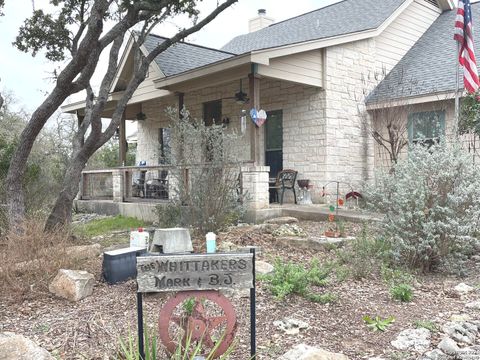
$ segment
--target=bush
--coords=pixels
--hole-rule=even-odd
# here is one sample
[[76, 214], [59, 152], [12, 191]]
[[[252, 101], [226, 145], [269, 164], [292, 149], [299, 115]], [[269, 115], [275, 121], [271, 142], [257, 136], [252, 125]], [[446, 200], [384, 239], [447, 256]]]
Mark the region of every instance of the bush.
[[290, 262], [286, 263], [279, 259], [274, 262], [274, 271], [272, 275], [262, 276], [269, 284], [269, 289], [276, 298], [283, 301], [288, 295], [293, 294], [299, 295], [307, 298], [312, 301], [326, 303], [334, 300], [331, 294], [317, 295], [311, 294], [309, 286], [325, 286], [327, 283], [327, 278], [331, 271], [330, 263], [323, 267], [319, 264], [318, 260], [313, 260], [310, 264], [309, 268], [305, 269], [302, 265]]
[[364, 224], [362, 230], [357, 237], [352, 243], [351, 246], [337, 251], [337, 256], [339, 260], [340, 264], [346, 264], [350, 269], [349, 274], [356, 280], [360, 280], [366, 278], [376, 269], [383, 265], [386, 260], [387, 246], [383, 240], [383, 239], [370, 232], [366, 224]]
[[[169, 171], [169, 188], [171, 203], [167, 206], [161, 205], [157, 206], [157, 214], [162, 225], [172, 226], [177, 225], [190, 227], [204, 234], [210, 231], [217, 231], [229, 225], [236, 224], [244, 214], [245, 209], [240, 193], [239, 170], [241, 165], [234, 144], [238, 143], [239, 137], [234, 133], [229, 133], [220, 125], [207, 126], [203, 121], [190, 118], [185, 110], [181, 119], [174, 113], [170, 113], [171, 120], [171, 149], [164, 162], [175, 166], [179, 171]], [[185, 181], [185, 173], [188, 173], [188, 181]]]
[[391, 294], [394, 299], [403, 302], [409, 302], [412, 300], [413, 296], [413, 289], [410, 285], [406, 284], [401, 284], [397, 285], [393, 285], [390, 289]]
[[0, 239], [0, 290], [4, 294], [25, 296], [32, 292], [48, 292], [48, 286], [60, 268], [75, 268], [79, 260], [67, 251], [70, 244], [70, 233], [68, 229], [58, 228], [51, 232], [44, 232], [43, 220], [26, 220], [19, 231], [11, 231]]
[[479, 168], [473, 162], [471, 156], [456, 146], [449, 147], [444, 143], [429, 148], [420, 145], [412, 146], [406, 159], [398, 163], [391, 174], [378, 173], [375, 185], [366, 189], [367, 202], [371, 209], [383, 213], [382, 228], [383, 234], [390, 248], [389, 252], [394, 262], [423, 271], [430, 271], [441, 266], [449, 266], [459, 270], [462, 266], [462, 261], [479, 243], [475, 237], [478, 233], [480, 216], [480, 185]]

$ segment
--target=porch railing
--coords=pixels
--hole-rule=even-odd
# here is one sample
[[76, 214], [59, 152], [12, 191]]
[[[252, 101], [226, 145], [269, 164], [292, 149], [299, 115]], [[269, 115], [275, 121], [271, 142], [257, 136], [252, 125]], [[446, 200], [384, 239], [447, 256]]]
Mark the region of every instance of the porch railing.
[[[108, 169], [83, 171], [79, 194], [77, 198], [81, 200], [112, 200], [116, 202], [159, 202], [171, 200], [178, 181], [185, 182], [183, 188], [188, 189], [191, 182], [191, 174], [199, 167], [203, 168], [213, 166], [209, 164], [199, 164], [190, 166], [174, 166], [168, 165], [123, 167]], [[268, 167], [260, 166], [253, 166], [253, 162], [243, 162], [235, 164], [227, 164], [226, 167], [234, 167], [238, 169], [240, 190], [243, 193], [248, 193], [249, 197], [255, 203], [254, 207], [259, 208], [264, 207], [265, 199], [268, 207]]]

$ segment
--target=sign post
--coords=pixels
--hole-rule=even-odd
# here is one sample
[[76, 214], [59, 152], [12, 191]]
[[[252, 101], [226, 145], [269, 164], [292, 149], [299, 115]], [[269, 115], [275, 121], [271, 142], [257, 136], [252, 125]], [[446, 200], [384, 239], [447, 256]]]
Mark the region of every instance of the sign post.
[[[222, 289], [250, 289], [251, 357], [256, 357], [255, 328], [255, 248], [248, 253], [226, 253], [143, 256], [137, 258], [137, 302], [139, 349], [140, 357], [144, 359], [142, 292], [178, 292], [176, 296], [168, 301], [160, 313], [159, 328], [159, 336], [169, 352], [176, 347], [168, 333], [169, 320], [184, 328], [185, 332], [193, 334], [193, 340], [204, 340], [207, 346], [214, 345], [209, 333], [222, 323], [227, 333], [215, 352], [216, 358], [226, 351], [233, 339], [236, 328], [236, 318], [233, 306], [226, 298], [216, 291]], [[194, 306], [188, 319], [181, 319], [172, 312], [179, 303], [184, 301], [186, 296], [194, 299]], [[209, 319], [203, 305], [206, 299], [221, 307], [225, 315]]]

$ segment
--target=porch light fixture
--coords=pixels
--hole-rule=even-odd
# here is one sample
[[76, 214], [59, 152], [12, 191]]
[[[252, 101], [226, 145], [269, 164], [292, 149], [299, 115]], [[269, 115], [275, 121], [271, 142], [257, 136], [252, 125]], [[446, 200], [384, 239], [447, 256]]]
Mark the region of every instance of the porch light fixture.
[[142, 121], [146, 120], [147, 117], [145, 113], [141, 112], [140, 112], [136, 114], [136, 120]]

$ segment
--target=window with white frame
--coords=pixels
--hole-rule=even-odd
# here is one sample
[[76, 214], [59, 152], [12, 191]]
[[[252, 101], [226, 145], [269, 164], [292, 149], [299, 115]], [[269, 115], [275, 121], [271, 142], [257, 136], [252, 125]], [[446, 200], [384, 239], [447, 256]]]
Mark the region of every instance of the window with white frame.
[[429, 111], [425, 112], [421, 112], [411, 113], [408, 118], [408, 138], [410, 144], [416, 144], [418, 143], [430, 146], [439, 142], [441, 138], [443, 138], [445, 134], [445, 111]]

